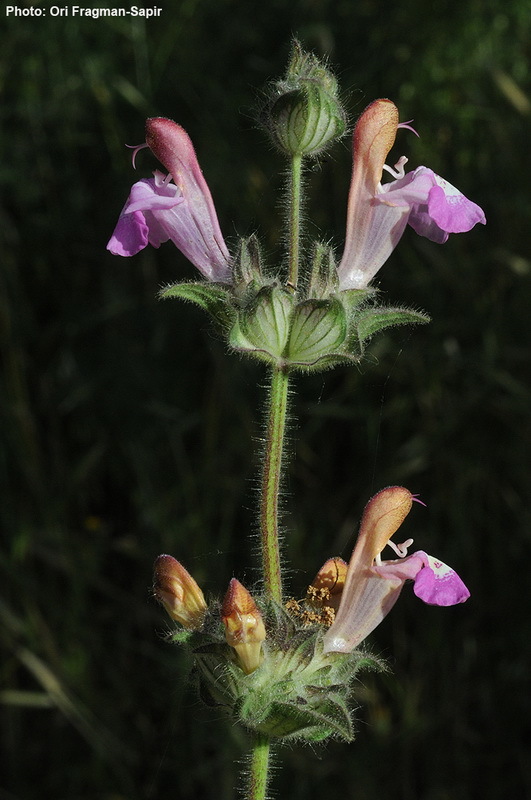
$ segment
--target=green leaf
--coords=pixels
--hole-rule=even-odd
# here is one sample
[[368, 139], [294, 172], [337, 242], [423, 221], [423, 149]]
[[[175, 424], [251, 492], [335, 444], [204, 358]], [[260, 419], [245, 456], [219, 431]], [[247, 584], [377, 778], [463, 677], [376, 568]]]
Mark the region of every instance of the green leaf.
[[[273, 702], [268, 705], [260, 707], [257, 702], [258, 698], [253, 698], [253, 703], [248, 702], [251, 698], [247, 698], [247, 702], [243, 704], [240, 710], [240, 718], [242, 723], [273, 738], [299, 737], [306, 729], [311, 729], [323, 722], [319, 715], [310, 707], [301, 704], [289, 702]], [[325, 737], [327, 732], [323, 731]]]
[[377, 307], [363, 312], [357, 317], [355, 321], [360, 343], [363, 344], [375, 334], [380, 331], [386, 328], [406, 324], [417, 324], [430, 322], [430, 318], [424, 313], [402, 308], [389, 308]]
[[[252, 343], [243, 333], [239, 320], [237, 318], [229, 333], [229, 345], [236, 350], [241, 351], [253, 351], [253, 355], [256, 348]], [[270, 361], [270, 356], [262, 354], [265, 360]], [[257, 356], [262, 351], [256, 351]]]
[[230, 291], [215, 283], [201, 282], [188, 282], [186, 283], [176, 283], [168, 286], [161, 290], [158, 295], [161, 299], [176, 298], [191, 302], [205, 310], [217, 321], [225, 326], [232, 321], [235, 313], [231, 305], [232, 297]]
[[321, 359], [334, 354], [345, 340], [347, 328], [345, 312], [341, 302], [335, 300], [308, 300], [298, 305], [294, 311], [287, 352], [287, 357], [291, 362], [310, 365]]

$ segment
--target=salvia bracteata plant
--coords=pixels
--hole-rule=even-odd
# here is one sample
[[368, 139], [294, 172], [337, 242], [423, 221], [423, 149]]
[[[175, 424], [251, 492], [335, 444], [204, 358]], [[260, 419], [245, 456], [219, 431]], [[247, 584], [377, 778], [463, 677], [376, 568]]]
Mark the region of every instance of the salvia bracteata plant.
[[[421, 550], [408, 554], [412, 539], [399, 543], [392, 541], [416, 499], [406, 487], [385, 487], [367, 503], [349, 564], [332, 555], [314, 577], [303, 600], [285, 594], [279, 538], [279, 496], [284, 457], [289, 381], [294, 372], [310, 372], [361, 361], [369, 340], [388, 326], [427, 322], [429, 317], [419, 311], [382, 304], [372, 280], [395, 249], [407, 225], [434, 242], [444, 243], [452, 233], [466, 232], [485, 219], [482, 209], [425, 165], [408, 172], [404, 155], [391, 167], [385, 162], [400, 130], [414, 131], [408, 122], [400, 122], [398, 109], [390, 99], [376, 99], [364, 110], [355, 125], [352, 138], [353, 169], [347, 208], [344, 250], [339, 260], [330, 244], [317, 240], [309, 247], [301, 248], [302, 177], [304, 161], [319, 155], [345, 133], [347, 116], [340, 101], [337, 82], [330, 70], [296, 42], [285, 77], [271, 85], [260, 117], [273, 142], [289, 162], [286, 259], [280, 269], [265, 264], [257, 236], [243, 239], [230, 251], [221, 232], [212, 196], [188, 133], [177, 123], [162, 117], [146, 121], [146, 140], [133, 153], [147, 146], [165, 169], [134, 183], [107, 247], [112, 254], [131, 257], [149, 245], [157, 248], [170, 239], [199, 271], [201, 279], [164, 286], [159, 296], [193, 301], [208, 313], [222, 332], [230, 350], [265, 362], [270, 378], [260, 492], [261, 590], [251, 592], [233, 577], [223, 599], [207, 603], [201, 588], [181, 563], [169, 554], [157, 557], [154, 568], [154, 594], [176, 625], [170, 639], [192, 650], [202, 700], [226, 711], [250, 733], [251, 760], [246, 790], [248, 799], [263, 800], [267, 791], [271, 743], [295, 740], [314, 742], [334, 737], [350, 742], [354, 736], [352, 703], [357, 672], [384, 666], [368, 651], [364, 640], [393, 607], [406, 581], [412, 581], [414, 594], [427, 604], [446, 606], [464, 602], [470, 593], [452, 568]], [[391, 547], [395, 558], [382, 560], [384, 548]]]

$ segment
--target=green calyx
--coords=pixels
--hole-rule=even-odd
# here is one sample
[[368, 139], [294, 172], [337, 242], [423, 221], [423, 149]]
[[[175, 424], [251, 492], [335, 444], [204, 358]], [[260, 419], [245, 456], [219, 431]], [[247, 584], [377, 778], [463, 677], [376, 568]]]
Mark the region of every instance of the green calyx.
[[307, 372], [326, 369], [342, 363], [359, 362], [363, 356], [366, 345], [374, 335], [385, 328], [405, 324], [427, 323], [429, 319], [424, 313], [402, 308], [390, 308], [375, 305], [372, 300], [375, 293], [373, 289], [350, 290], [336, 293], [326, 298], [309, 298], [298, 301], [289, 291], [278, 286], [270, 286], [260, 290], [246, 306], [238, 310], [229, 335], [230, 346], [235, 350], [283, 369]]
[[249, 304], [238, 312], [236, 321], [230, 332], [229, 341], [232, 348], [284, 369], [301, 369], [305, 371], [321, 368], [337, 355], [343, 361], [347, 356], [340, 352], [347, 338], [347, 321], [344, 308], [341, 302], [334, 297], [326, 300], [308, 299], [300, 302], [287, 290], [278, 286], [270, 286], [261, 289]]
[[244, 309], [238, 314], [238, 318], [230, 333], [230, 344], [234, 349], [246, 350], [255, 354], [259, 359], [276, 362], [281, 360], [288, 341], [291, 316], [294, 302], [293, 297], [288, 291], [280, 287], [272, 285], [260, 289]]
[[264, 122], [274, 142], [282, 151], [291, 156], [299, 156], [318, 155], [330, 143], [343, 135], [346, 127], [346, 116], [339, 99], [337, 81], [331, 72], [312, 54], [303, 51], [297, 40], [293, 47], [292, 56], [285, 78], [273, 85], [264, 117]]
[[336, 266], [332, 250], [328, 245], [316, 243], [306, 287], [302, 286], [296, 291], [264, 273], [259, 245], [255, 235], [241, 242], [233, 267], [233, 284], [229, 286], [210, 282], [177, 283], [164, 288], [158, 295], [162, 298], [177, 298], [192, 302], [210, 314], [226, 337], [231, 349], [286, 371], [319, 371], [343, 363], [357, 363], [362, 359], [367, 343], [379, 332], [394, 325], [427, 323], [430, 319], [424, 313], [404, 308], [379, 306], [376, 302], [377, 290], [372, 288], [339, 290]]
[[[274, 739], [287, 740], [297, 739], [316, 742], [332, 737], [351, 742], [354, 738], [352, 712], [350, 707], [353, 694], [353, 681], [360, 670], [383, 670], [382, 662], [358, 650], [347, 655], [334, 653], [324, 655], [322, 651], [322, 626], [302, 628], [282, 607], [274, 605], [266, 614], [267, 639], [264, 643], [262, 664], [252, 674], [246, 675], [235, 660], [228, 646], [216, 640], [193, 648], [200, 696], [206, 703], [226, 710], [239, 723], [248, 729]], [[199, 643], [201, 634], [194, 634], [194, 641]]]

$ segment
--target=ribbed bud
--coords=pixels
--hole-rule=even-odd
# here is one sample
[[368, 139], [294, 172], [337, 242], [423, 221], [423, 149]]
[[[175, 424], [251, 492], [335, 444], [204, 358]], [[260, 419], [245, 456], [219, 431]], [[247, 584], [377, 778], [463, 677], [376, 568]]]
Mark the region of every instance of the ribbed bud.
[[254, 672], [261, 663], [261, 644], [266, 637], [266, 633], [261, 613], [258, 609], [254, 600], [248, 591], [237, 579], [233, 578], [230, 583], [222, 605], [221, 614], [222, 620], [225, 627], [226, 642], [235, 649], [242, 670], [247, 674]]
[[338, 86], [335, 77], [313, 54], [304, 52], [299, 43], [295, 40], [291, 59], [285, 78], [273, 85], [265, 116], [265, 124], [276, 145], [285, 153], [292, 156], [317, 155], [332, 141], [342, 136], [346, 127], [346, 117], [338, 96]]
[[207, 609], [203, 593], [197, 583], [182, 565], [176, 559], [169, 555], [160, 555], [154, 562], [154, 596], [164, 607], [171, 618], [190, 630], [198, 629], [202, 626]]

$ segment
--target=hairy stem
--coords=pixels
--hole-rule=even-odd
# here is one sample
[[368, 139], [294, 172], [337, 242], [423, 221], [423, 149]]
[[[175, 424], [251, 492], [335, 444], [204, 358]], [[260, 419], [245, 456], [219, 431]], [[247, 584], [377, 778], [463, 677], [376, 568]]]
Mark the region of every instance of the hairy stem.
[[288, 285], [295, 291], [297, 287], [300, 252], [301, 200], [302, 196], [301, 190], [302, 180], [302, 156], [292, 156], [290, 175], [289, 196], [289, 207], [290, 211], [289, 224], [289, 272]]
[[279, 603], [282, 601], [282, 586], [279, 539], [279, 498], [287, 414], [289, 377], [285, 369], [274, 367], [272, 373], [269, 400], [269, 411], [266, 435], [261, 492], [260, 525], [262, 549], [262, 560], [264, 585], [267, 596]]
[[270, 741], [268, 737], [262, 736], [257, 736], [253, 742], [251, 757], [251, 766], [249, 778], [249, 783], [248, 800], [265, 800], [268, 781], [270, 749]]
[[[272, 367], [268, 414], [261, 487], [260, 524], [262, 552], [262, 565], [264, 586], [267, 597], [280, 604], [282, 600], [282, 582], [279, 534], [279, 496], [282, 474], [288, 404], [289, 375], [287, 370], [281, 367]], [[300, 227], [302, 156], [293, 156], [291, 164], [289, 194], [289, 265], [288, 286], [295, 292], [297, 288], [300, 253]], [[270, 739], [265, 736], [257, 736], [253, 741], [248, 800], [265, 800], [269, 773]]]

